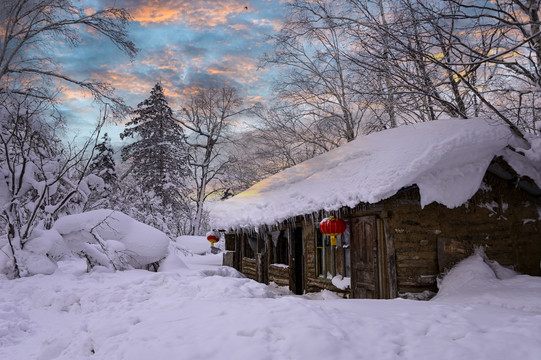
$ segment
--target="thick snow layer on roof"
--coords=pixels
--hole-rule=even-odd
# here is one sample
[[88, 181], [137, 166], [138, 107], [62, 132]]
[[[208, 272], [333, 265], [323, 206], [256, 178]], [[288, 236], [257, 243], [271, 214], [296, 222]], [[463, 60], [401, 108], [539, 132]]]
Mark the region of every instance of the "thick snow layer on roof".
[[[506, 155], [505, 150], [507, 144], [519, 149], [522, 144], [506, 125], [492, 120], [478, 119], [453, 119], [414, 124], [364, 136], [333, 150], [269, 177], [233, 198], [214, 204], [211, 210], [212, 225], [217, 228], [234, 228], [277, 223], [293, 216], [307, 214], [320, 210], [336, 210], [343, 206], [354, 206], [362, 202], [374, 203], [393, 195], [402, 188], [415, 184], [419, 187], [422, 207], [434, 201], [451, 208], [460, 206], [478, 190], [488, 166], [495, 155]], [[535, 160], [535, 150], [528, 158], [511, 160], [510, 165], [528, 169], [528, 175], [541, 185], [540, 166], [532, 167], [530, 162]]]

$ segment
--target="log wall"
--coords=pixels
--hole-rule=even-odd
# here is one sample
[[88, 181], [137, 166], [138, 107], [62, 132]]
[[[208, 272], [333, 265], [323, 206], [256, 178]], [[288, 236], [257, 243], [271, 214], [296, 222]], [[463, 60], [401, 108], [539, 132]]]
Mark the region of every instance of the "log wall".
[[498, 261], [501, 265], [511, 267], [523, 273], [531, 275], [541, 275], [540, 263], [541, 259], [541, 222], [537, 220], [539, 216], [535, 199], [506, 181], [487, 173], [485, 181], [491, 190], [480, 190], [466, 204], [454, 209], [449, 209], [440, 204], [430, 204], [421, 210], [419, 192], [415, 189], [383, 201], [384, 206], [388, 210], [390, 231], [395, 249], [397, 280], [399, 293], [429, 290], [436, 291], [436, 278], [443, 271], [458, 261], [472, 254], [476, 246], [484, 246], [489, 259]]
[[272, 263], [269, 267], [268, 278], [269, 278], [269, 282], [273, 282], [277, 284], [279, 286], [289, 286], [289, 273], [290, 269], [289, 266], [281, 266], [273, 264]]
[[242, 265], [241, 272], [247, 277], [254, 280], [257, 280], [256, 261], [257, 260], [253, 259], [244, 257], [242, 259]]

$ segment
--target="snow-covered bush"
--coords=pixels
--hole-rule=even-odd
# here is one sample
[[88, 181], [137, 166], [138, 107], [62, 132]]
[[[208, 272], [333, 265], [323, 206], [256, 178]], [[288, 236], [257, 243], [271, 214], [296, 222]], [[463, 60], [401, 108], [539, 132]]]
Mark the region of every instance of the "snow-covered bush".
[[[70, 251], [86, 258], [90, 266], [99, 265], [118, 270], [137, 268], [143, 268], [162, 259], [167, 255], [167, 251], [170, 240], [167, 235], [157, 229], [137, 221], [121, 212], [108, 209], [101, 209], [79, 214], [64, 216], [56, 221], [54, 228], [62, 237]], [[54, 257], [62, 254], [50, 254]]]
[[[163, 232], [139, 222], [120, 212], [107, 209], [102, 209], [74, 215], [69, 215], [62, 217], [56, 221], [53, 228], [49, 230], [37, 229], [33, 231], [32, 236], [25, 244], [24, 249], [15, 250], [20, 276], [26, 276], [38, 274], [53, 274], [57, 268], [56, 262], [67, 257], [79, 256], [87, 260], [89, 268], [100, 266], [115, 270], [121, 270], [137, 268], [145, 268], [150, 264], [155, 263], [166, 257], [168, 251], [169, 239]], [[1, 237], [0, 242], [0, 272], [9, 275], [12, 270], [14, 260], [6, 237]]]

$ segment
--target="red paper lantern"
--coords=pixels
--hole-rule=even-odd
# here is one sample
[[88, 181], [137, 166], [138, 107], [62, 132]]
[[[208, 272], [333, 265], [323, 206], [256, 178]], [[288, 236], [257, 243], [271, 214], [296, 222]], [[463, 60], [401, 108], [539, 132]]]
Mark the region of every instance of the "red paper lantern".
[[220, 234], [218, 232], [214, 231], [210, 231], [205, 235], [207, 236], [207, 240], [210, 242], [212, 247], [214, 246], [214, 243], [218, 242], [220, 238]]
[[337, 219], [333, 216], [323, 219], [320, 223], [320, 230], [323, 234], [331, 237], [331, 245], [337, 245], [336, 236], [340, 235], [345, 231], [347, 226], [345, 222], [341, 219]]

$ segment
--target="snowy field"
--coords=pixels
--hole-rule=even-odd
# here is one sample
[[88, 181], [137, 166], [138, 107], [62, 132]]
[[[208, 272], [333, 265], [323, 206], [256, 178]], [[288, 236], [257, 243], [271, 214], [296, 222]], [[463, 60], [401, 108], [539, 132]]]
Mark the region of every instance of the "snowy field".
[[495, 266], [490, 267], [478, 256], [471, 257], [452, 271], [444, 281], [439, 296], [428, 302], [399, 299], [389, 300], [342, 300], [327, 292], [296, 297], [283, 289], [264, 285], [244, 278], [233, 269], [219, 266], [221, 254], [183, 257], [189, 269], [183, 268], [168, 272], [153, 273], [141, 270], [84, 273], [84, 263], [61, 263], [60, 269], [53, 275], [38, 275], [17, 280], [0, 279], [0, 359], [18, 360], [37, 359], [131, 359], [401, 359], [503, 359], [540, 360], [541, 353], [541, 278], [515, 275]]

